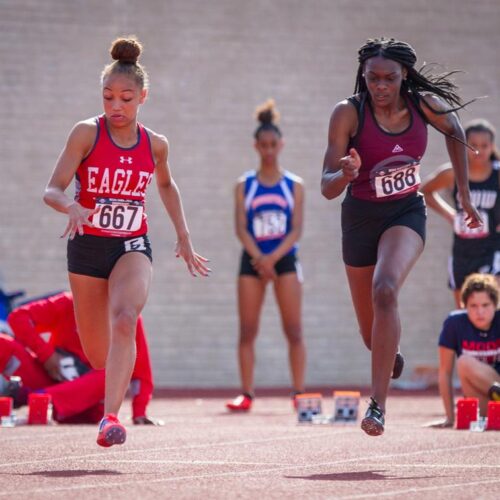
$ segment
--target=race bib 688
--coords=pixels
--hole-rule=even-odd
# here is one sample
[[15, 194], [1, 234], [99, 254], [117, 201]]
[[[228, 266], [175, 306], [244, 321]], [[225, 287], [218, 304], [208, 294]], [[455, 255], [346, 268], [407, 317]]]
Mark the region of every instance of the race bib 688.
[[377, 199], [389, 196], [413, 191], [417, 189], [421, 182], [420, 175], [420, 166], [417, 162], [413, 164], [407, 164], [399, 167], [387, 169], [383, 169], [377, 172], [374, 181], [374, 185]]

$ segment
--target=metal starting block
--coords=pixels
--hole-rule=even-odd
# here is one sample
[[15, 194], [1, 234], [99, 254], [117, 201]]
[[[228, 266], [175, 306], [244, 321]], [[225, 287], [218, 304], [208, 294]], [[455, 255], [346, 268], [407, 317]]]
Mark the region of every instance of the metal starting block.
[[322, 393], [304, 393], [296, 396], [297, 408], [297, 417], [299, 423], [306, 422], [312, 422], [314, 416], [321, 415], [322, 411]]
[[334, 405], [334, 413], [333, 417], [334, 422], [356, 422], [358, 418], [358, 413], [360, 398], [360, 391], [333, 391]]

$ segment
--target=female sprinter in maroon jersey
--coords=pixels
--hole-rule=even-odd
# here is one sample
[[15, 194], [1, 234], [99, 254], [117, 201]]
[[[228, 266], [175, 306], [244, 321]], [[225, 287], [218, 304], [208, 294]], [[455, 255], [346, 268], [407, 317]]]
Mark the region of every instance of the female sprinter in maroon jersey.
[[354, 96], [337, 104], [331, 117], [322, 178], [322, 194], [330, 200], [348, 189], [342, 205], [343, 258], [361, 334], [366, 345], [372, 352], [372, 395], [369, 407], [360, 427], [369, 435], [380, 435], [384, 432], [386, 400], [390, 378], [400, 376], [404, 360], [398, 350], [401, 329], [398, 311], [398, 295], [403, 282], [424, 248], [426, 212], [423, 197], [417, 192], [420, 182], [420, 162], [426, 147], [428, 122], [444, 134], [462, 203], [470, 227], [478, 227], [482, 222], [470, 199], [467, 178], [467, 160], [465, 152], [463, 130], [454, 111], [463, 106], [455, 88], [445, 74], [437, 77], [415, 70], [416, 54], [412, 47], [404, 42], [383, 38], [369, 41], [359, 49], [359, 63]]
[[[194, 252], [184, 215], [179, 192], [170, 172], [168, 161], [168, 143], [166, 138], [146, 128], [137, 121], [139, 107], [147, 100], [148, 76], [138, 61], [143, 47], [135, 38], [114, 40], [110, 52], [114, 62], [105, 67], [102, 74], [103, 115], [77, 123], [70, 134], [45, 191], [44, 201], [56, 210], [68, 215], [69, 220], [63, 236], [69, 235], [68, 248], [68, 269], [79, 333], [85, 353], [94, 368], [106, 368], [105, 415], [99, 427], [98, 444], [105, 447], [123, 443], [126, 438], [125, 429], [116, 418], [129, 383], [135, 360], [135, 325], [147, 298], [152, 272], [152, 254], [147, 232], [147, 220], [144, 203], [146, 189], [155, 173], [160, 195], [177, 233], [176, 255], [184, 259], [191, 274], [207, 276], [209, 271], [205, 264], [206, 260]], [[75, 199], [71, 199], [64, 193], [74, 177], [76, 185]]]

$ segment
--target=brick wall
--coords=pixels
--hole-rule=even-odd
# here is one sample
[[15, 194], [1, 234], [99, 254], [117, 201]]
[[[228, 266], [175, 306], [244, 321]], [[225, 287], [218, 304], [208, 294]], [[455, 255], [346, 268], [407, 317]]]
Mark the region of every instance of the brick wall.
[[[306, 277], [304, 292], [304, 322], [309, 361], [308, 384], [364, 384], [369, 381], [370, 361], [357, 330], [340, 254], [340, 200], [325, 201], [318, 191], [329, 116], [335, 103], [353, 91], [357, 47], [368, 37], [387, 34], [409, 41], [416, 49], [421, 62], [442, 62], [449, 68], [466, 70], [458, 79], [465, 97], [489, 95], [462, 113], [463, 120], [481, 116], [498, 124], [500, 67], [496, 64], [500, 39], [498, 0], [457, 1], [341, 0], [225, 0], [128, 1], [0, 0], [0, 84], [3, 119], [0, 123], [1, 205], [0, 269], [6, 289], [23, 288], [31, 295], [68, 287], [65, 266], [65, 242], [59, 239], [66, 219], [43, 205], [42, 191], [70, 129], [76, 121], [101, 113], [99, 75], [108, 58], [107, 49], [114, 36], [136, 33], [146, 46], [143, 62], [151, 74], [151, 93], [139, 116], [149, 127], [168, 136], [171, 146], [171, 166], [181, 191], [196, 250], [210, 258], [214, 275], [207, 280], [193, 279], [173, 256], [174, 233], [153, 185], [149, 193], [149, 210], [154, 256], [154, 281], [145, 315], [157, 386], [238, 386], [235, 350], [237, 338], [235, 283], [240, 248], [233, 233], [233, 187], [238, 174], [258, 164], [252, 146], [253, 108], [271, 95], [278, 101], [286, 143], [281, 164], [304, 178], [306, 183], [306, 224], [300, 252]], [[451, 240], [450, 228], [433, 213], [429, 218], [427, 247], [401, 294], [400, 306], [403, 325], [402, 347], [410, 365], [436, 362], [436, 340], [442, 320], [453, 303], [446, 285], [446, 266]], [[285, 346], [272, 294], [269, 289], [257, 347], [256, 383], [261, 386], [286, 386], [289, 381]], [[447, 159], [443, 139], [432, 131], [423, 169], [425, 175]]]

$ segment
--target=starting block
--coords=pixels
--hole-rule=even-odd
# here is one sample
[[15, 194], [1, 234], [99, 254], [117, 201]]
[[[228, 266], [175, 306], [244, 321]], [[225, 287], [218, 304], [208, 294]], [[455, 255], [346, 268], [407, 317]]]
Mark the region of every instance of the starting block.
[[456, 415], [456, 429], [469, 429], [472, 422], [477, 422], [479, 415], [479, 403], [477, 398], [462, 398], [457, 400], [456, 406], [457, 410]]
[[28, 424], [33, 425], [46, 425], [51, 418], [51, 394], [34, 393], [30, 393], [28, 397], [29, 412], [28, 413]]
[[358, 418], [358, 413], [360, 398], [360, 391], [333, 391], [334, 405], [334, 422], [356, 422]]
[[306, 422], [312, 422], [314, 416], [321, 415], [322, 411], [322, 393], [304, 393], [296, 396], [297, 408], [297, 415], [299, 423]]
[[10, 417], [12, 412], [13, 403], [13, 399], [10, 397], [0, 397], [0, 417]]
[[12, 411], [13, 405], [13, 399], [10, 397], [0, 397], [0, 423], [1, 427], [14, 427], [16, 419], [15, 415]]
[[486, 430], [500, 430], [500, 402], [496, 401], [488, 401], [487, 419], [487, 423]]

